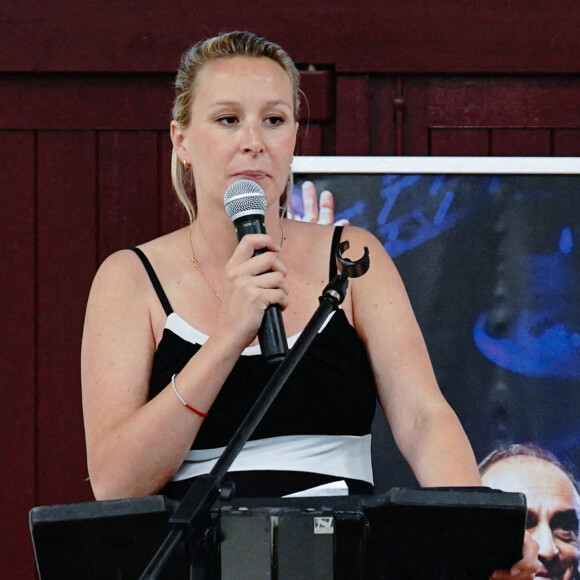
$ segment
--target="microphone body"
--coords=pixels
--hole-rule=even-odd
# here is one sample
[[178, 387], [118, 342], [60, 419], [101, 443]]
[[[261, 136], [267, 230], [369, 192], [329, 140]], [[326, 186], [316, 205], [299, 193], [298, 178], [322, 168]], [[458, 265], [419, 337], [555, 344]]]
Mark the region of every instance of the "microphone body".
[[[250, 180], [240, 180], [228, 187], [224, 196], [224, 206], [235, 227], [238, 241], [248, 234], [266, 234], [264, 220], [266, 205], [266, 197], [260, 185]], [[263, 355], [269, 363], [279, 363], [285, 358], [288, 348], [282, 316], [281, 307], [277, 304], [271, 304], [266, 308], [262, 322], [258, 332], [258, 338]], [[263, 249], [254, 251], [254, 257], [269, 250]]]

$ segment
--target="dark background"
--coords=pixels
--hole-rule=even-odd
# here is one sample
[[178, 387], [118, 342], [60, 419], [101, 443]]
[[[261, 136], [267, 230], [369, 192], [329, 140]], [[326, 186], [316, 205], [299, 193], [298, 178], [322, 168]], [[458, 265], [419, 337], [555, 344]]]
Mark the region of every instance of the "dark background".
[[[4, 1], [0, 5], [0, 168], [1, 172], [0, 351], [2, 376], [1, 447], [2, 530], [0, 534], [0, 566], [4, 577], [31, 580], [35, 573], [27, 522], [30, 507], [92, 499], [87, 477], [80, 399], [79, 352], [84, 310], [90, 283], [98, 264], [112, 252], [144, 241], [183, 224], [170, 189], [168, 128], [173, 76], [181, 53], [193, 42], [221, 31], [247, 28], [283, 45], [301, 67], [308, 105], [303, 111], [302, 153], [312, 155], [465, 155], [574, 156], [580, 154], [580, 4], [573, 2], [470, 0], [348, 2], [344, 0], [282, 3], [232, 2], [224, 4], [172, 0]], [[497, 396], [518, 405], [522, 401], [496, 386]], [[461, 365], [451, 351], [447, 364]]]

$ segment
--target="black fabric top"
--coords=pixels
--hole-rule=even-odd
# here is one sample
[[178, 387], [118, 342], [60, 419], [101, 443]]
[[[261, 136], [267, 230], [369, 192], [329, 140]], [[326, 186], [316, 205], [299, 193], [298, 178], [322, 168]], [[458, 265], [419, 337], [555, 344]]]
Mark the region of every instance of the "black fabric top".
[[[376, 403], [376, 392], [374, 378], [364, 345], [342, 310], [338, 310], [316, 337], [251, 437], [252, 440], [285, 435], [347, 435], [360, 436], [370, 434]], [[203, 422], [191, 449], [211, 449], [226, 445], [272, 375], [273, 369], [261, 355], [241, 355]], [[174, 373], [178, 373], [197, 352], [202, 345], [190, 342], [166, 327], [154, 357], [148, 397], [153, 398], [169, 384]], [[168, 316], [173, 312], [159, 281], [143, 252], [134, 247], [145, 266]], [[334, 249], [340, 240], [340, 228], [336, 228], [330, 262], [330, 276], [336, 272]]]
[[[375, 410], [376, 398], [374, 381], [364, 346], [342, 310], [338, 310], [324, 329], [318, 334], [260, 423], [250, 439], [299, 434], [353, 435], [361, 436], [369, 433]], [[272, 367], [260, 356], [246, 356], [242, 355], [225, 382], [195, 438], [192, 449], [204, 449], [225, 446], [259, 395], [273, 373]], [[150, 387], [150, 398], [154, 397], [169, 384], [172, 374], [178, 373], [202, 346], [188, 342], [166, 328], [154, 358]]]

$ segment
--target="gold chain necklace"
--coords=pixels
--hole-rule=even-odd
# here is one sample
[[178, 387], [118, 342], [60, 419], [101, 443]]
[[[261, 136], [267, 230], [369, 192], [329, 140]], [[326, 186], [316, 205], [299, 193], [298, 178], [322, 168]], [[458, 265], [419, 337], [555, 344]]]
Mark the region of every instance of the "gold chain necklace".
[[[212, 291], [220, 302], [223, 300], [217, 290], [212, 286], [206, 277], [204, 273], [200, 263], [198, 259], [195, 255], [192, 239], [192, 234], [193, 222], [190, 227], [189, 235], [189, 239], [191, 252], [191, 260], [196, 268], [199, 272], [203, 278], [206, 284]], [[284, 241], [286, 239], [285, 232], [283, 225], [282, 220], [280, 220], [281, 234], [282, 232], [280, 247], [280, 253], [281, 253]]]

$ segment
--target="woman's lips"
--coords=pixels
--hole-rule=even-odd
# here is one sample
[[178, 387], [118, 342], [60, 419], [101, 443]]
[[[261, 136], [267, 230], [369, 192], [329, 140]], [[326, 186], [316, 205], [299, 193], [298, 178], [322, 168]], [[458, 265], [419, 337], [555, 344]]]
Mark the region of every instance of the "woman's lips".
[[268, 177], [267, 173], [261, 171], [249, 170], [245, 170], [235, 174], [235, 177], [241, 179], [246, 179], [254, 181], [260, 181]]

